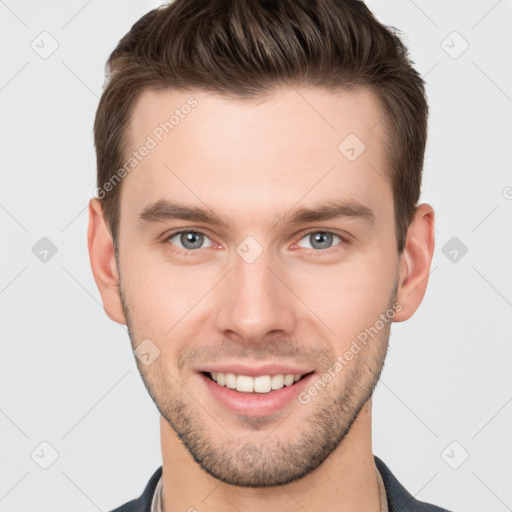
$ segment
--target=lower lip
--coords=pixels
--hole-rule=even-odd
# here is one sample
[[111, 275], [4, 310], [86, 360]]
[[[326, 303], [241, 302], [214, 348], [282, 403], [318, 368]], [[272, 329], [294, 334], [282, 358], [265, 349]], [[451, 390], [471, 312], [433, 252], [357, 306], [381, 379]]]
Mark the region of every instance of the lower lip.
[[198, 374], [214, 398], [230, 411], [248, 416], [258, 416], [271, 414], [277, 412], [293, 400], [297, 398], [299, 393], [309, 386], [310, 382], [315, 373], [310, 373], [290, 386], [286, 386], [278, 390], [273, 390], [266, 393], [244, 393], [218, 384], [204, 374]]

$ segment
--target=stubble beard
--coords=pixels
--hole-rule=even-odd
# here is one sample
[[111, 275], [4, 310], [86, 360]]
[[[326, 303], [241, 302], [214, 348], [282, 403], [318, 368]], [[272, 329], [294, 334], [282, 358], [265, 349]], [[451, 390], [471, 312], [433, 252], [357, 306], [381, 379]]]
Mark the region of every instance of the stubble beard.
[[[362, 409], [372, 395], [381, 375], [387, 353], [391, 325], [391, 321], [354, 356], [353, 360], [325, 388], [306, 405], [296, 404], [294, 410], [284, 418], [239, 416], [239, 423], [251, 431], [239, 437], [233, 436], [207, 413], [199, 403], [203, 404], [202, 396], [197, 400], [190, 396], [190, 392], [180, 389], [182, 385], [159, 365], [144, 366], [140, 361], [136, 360], [138, 368], [146, 388], [161, 415], [172, 428], [190, 454], [202, 469], [215, 478], [230, 485], [250, 487], [267, 487], [287, 484], [303, 477], [319, 466], [343, 442]], [[139, 338], [134, 331], [134, 325], [127, 299], [120, 285], [119, 290], [132, 347]], [[300, 431], [287, 439], [282, 440], [282, 433], [288, 422], [290, 432]], [[295, 417], [299, 412], [300, 418], [304, 418], [304, 407], [309, 409], [309, 414], [298, 423]], [[396, 301], [396, 289], [389, 304]], [[344, 373], [349, 375], [343, 380]]]

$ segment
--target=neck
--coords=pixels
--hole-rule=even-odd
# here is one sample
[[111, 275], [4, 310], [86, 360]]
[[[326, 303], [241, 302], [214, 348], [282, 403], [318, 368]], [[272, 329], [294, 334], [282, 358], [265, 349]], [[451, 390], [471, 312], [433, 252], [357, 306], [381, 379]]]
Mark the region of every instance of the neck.
[[320, 510], [324, 512], [380, 512], [379, 489], [376, 476], [376, 468], [372, 450], [371, 427], [371, 398], [363, 407], [343, 441], [325, 461], [313, 471], [298, 480], [282, 486], [258, 488], [239, 487], [223, 483], [207, 473], [196, 463], [168, 423], [161, 417], [160, 421], [163, 468], [163, 512], [179, 510], [218, 512], [233, 512], [241, 510], [245, 512], [275, 511], [284, 512], [299, 512]]

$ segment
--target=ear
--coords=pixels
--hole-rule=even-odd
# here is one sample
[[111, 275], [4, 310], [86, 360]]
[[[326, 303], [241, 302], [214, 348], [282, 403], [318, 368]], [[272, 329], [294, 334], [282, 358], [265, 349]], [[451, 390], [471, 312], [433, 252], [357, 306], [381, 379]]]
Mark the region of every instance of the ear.
[[422, 204], [417, 207], [413, 220], [408, 230], [405, 248], [400, 258], [399, 273], [399, 284], [397, 292], [397, 301], [403, 308], [395, 314], [394, 321], [399, 322], [409, 319], [419, 307], [423, 299], [427, 286], [435, 244], [434, 225], [434, 209], [428, 204]]
[[104, 217], [103, 210], [100, 201], [96, 198], [92, 198], [89, 203], [88, 247], [89, 255], [92, 271], [102, 299], [104, 309], [109, 318], [120, 324], [126, 324], [126, 320], [122, 308], [118, 284], [119, 275], [115, 259], [114, 250], [112, 239]]

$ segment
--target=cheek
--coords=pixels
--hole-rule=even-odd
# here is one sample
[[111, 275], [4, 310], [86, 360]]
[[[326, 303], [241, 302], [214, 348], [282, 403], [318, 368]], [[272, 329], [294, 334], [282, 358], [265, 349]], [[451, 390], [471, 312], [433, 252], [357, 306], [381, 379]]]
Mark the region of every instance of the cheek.
[[167, 260], [160, 254], [152, 254], [148, 252], [133, 250], [122, 261], [122, 278], [123, 288], [129, 301], [130, 310], [132, 319], [140, 329], [146, 329], [148, 333], [160, 338], [171, 336], [168, 330], [184, 326], [189, 318], [193, 318], [196, 306], [201, 300], [212, 288], [219, 279], [219, 273], [223, 270], [213, 265], [176, 265]]
[[296, 281], [297, 294], [307, 306], [306, 316], [316, 323], [320, 321], [327, 326], [328, 335], [340, 341], [336, 343], [348, 344], [364, 329], [374, 324], [379, 315], [387, 310], [393, 286], [394, 276], [392, 269], [383, 267], [382, 258], [370, 264], [361, 259], [356, 263], [348, 263], [329, 269], [316, 268], [314, 272], [304, 273], [304, 277]]

